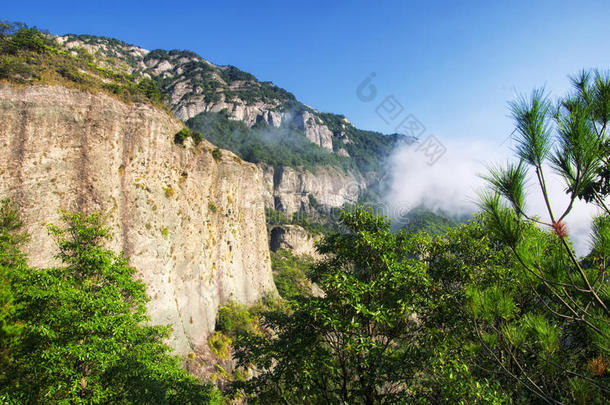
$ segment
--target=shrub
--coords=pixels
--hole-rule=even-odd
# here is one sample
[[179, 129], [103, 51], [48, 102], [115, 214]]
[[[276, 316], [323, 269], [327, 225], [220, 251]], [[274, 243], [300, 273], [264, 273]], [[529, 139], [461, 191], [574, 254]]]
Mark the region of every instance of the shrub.
[[174, 189], [170, 186], [166, 186], [168, 187], [164, 187], [163, 189], [167, 198], [171, 198], [173, 197], [175, 193]]
[[29, 65], [18, 58], [11, 56], [4, 56], [0, 62], [0, 79], [9, 79], [14, 81], [20, 83], [24, 81], [28, 78], [32, 76], [33, 70]]
[[295, 257], [290, 251], [279, 249], [275, 252], [271, 252], [271, 261], [272, 265], [274, 282], [281, 297], [288, 299], [294, 298], [298, 296], [305, 296], [311, 294], [311, 284], [307, 277], [313, 264], [313, 260], [303, 257]]
[[317, 208], [321, 205], [319, 203], [313, 194], [309, 193], [308, 196], [309, 203], [312, 208]]
[[232, 339], [221, 332], [217, 331], [208, 339], [208, 344], [213, 354], [219, 359], [227, 359], [230, 355], [230, 348], [232, 344]]
[[139, 91], [147, 97], [150, 100], [157, 103], [161, 103], [163, 100], [163, 96], [160, 91], [156, 84], [152, 80], [147, 78], [144, 78], [139, 81], [137, 86]]
[[46, 36], [35, 28], [29, 28], [24, 26], [12, 31], [12, 35], [3, 36], [2, 50], [5, 52], [15, 54], [21, 51], [26, 51], [41, 52], [49, 45], [49, 41]]
[[189, 135], [190, 132], [188, 128], [182, 128], [179, 132], [175, 134], [174, 139], [174, 141], [177, 145], [178, 144], [182, 145], [186, 139]]
[[174, 143], [182, 145], [187, 138], [190, 137], [195, 145], [199, 145], [203, 138], [203, 136], [201, 133], [194, 131], [186, 127], [181, 129], [178, 133], [175, 134], [174, 139]]
[[246, 332], [250, 332], [255, 330], [256, 319], [244, 305], [234, 302], [230, 302], [226, 305], [221, 307], [218, 312], [216, 322], [216, 330], [224, 333], [229, 336], [238, 336]]
[[215, 148], [212, 152], [212, 157], [217, 161], [221, 160], [222, 156], [222, 153], [220, 149], [219, 148]]

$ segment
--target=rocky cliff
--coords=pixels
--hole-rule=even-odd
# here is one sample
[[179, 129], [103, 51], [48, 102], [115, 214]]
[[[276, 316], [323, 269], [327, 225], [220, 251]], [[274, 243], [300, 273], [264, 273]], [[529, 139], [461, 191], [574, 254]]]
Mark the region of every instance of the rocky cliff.
[[274, 168], [263, 164], [259, 166], [263, 172], [264, 198], [267, 207], [292, 215], [296, 212], [307, 212], [312, 209], [312, 205], [320, 205], [326, 207], [342, 207], [345, 203], [353, 204], [357, 202], [360, 192], [366, 189], [367, 185], [365, 180], [358, 174], [343, 171], [331, 166], [324, 166], [318, 167], [311, 171], [307, 170], [298, 170], [285, 166]]
[[[225, 66], [217, 65], [190, 51], [173, 50], [169, 51], [158, 49], [151, 51], [110, 38], [87, 35], [67, 35], [56, 37], [56, 41], [77, 55], [79, 50], [86, 50], [97, 64], [111, 69], [151, 78], [158, 83], [163, 93], [169, 96], [168, 102], [173, 113], [184, 122], [204, 112], [226, 112], [232, 119], [242, 121], [250, 127], [262, 122], [272, 127], [288, 126], [299, 129], [307, 140], [325, 150], [346, 157], [351, 156], [349, 149], [364, 150], [376, 154], [369, 150], [374, 143], [374, 149], [381, 145], [383, 150], [376, 151], [383, 155], [400, 139], [387, 137], [375, 132], [358, 130], [343, 116], [321, 112], [298, 101], [294, 95], [268, 81], [260, 81], [253, 75], [230, 65]], [[362, 145], [362, 137], [374, 140], [370, 145]]]
[[321, 235], [311, 235], [308, 231], [297, 225], [291, 225], [288, 224], [284, 225], [273, 226], [270, 230], [269, 234], [270, 242], [270, 249], [274, 252], [280, 249], [289, 250], [294, 256], [307, 256], [315, 260], [319, 260], [324, 257], [317, 252], [315, 245], [322, 237]]
[[129, 73], [129, 80], [151, 79], [163, 95], [169, 109], [190, 128], [215, 145], [232, 151], [245, 160], [257, 164], [263, 173], [263, 197], [266, 207], [281, 212], [289, 217], [298, 212], [314, 222], [329, 223], [326, 213], [345, 204], [377, 199], [384, 187], [385, 163], [395, 146], [410, 139], [400, 134], [385, 135], [356, 128], [344, 116], [319, 111], [298, 101], [293, 94], [267, 81], [259, 81], [255, 76], [236, 67], [217, 65], [190, 51], [157, 49], [151, 51], [110, 38], [81, 35], [54, 37], [59, 47], [78, 58], [90, 60], [107, 70]]
[[20, 87], [0, 83], [0, 149], [4, 158], [0, 161], [0, 196], [15, 199], [32, 239], [27, 248], [31, 265], [48, 266], [53, 264], [54, 245], [44, 228], [44, 223], [58, 222], [58, 209], [107, 212], [109, 223], [114, 229], [113, 249], [125, 251], [131, 264], [138, 269], [138, 275], [147, 285], [150, 298], [149, 309], [153, 324], [172, 324], [174, 330], [171, 343], [178, 353], [185, 354], [202, 344], [213, 327], [218, 305], [230, 300], [250, 304], [268, 293], [276, 293], [271, 272], [263, 203], [262, 176], [256, 166], [243, 161], [227, 150], [212, 156], [214, 146], [205, 141], [195, 147], [188, 139], [183, 146], [174, 144], [173, 137], [183, 124], [162, 110], [145, 104], [125, 104], [111, 97], [58, 87], [36, 86]]

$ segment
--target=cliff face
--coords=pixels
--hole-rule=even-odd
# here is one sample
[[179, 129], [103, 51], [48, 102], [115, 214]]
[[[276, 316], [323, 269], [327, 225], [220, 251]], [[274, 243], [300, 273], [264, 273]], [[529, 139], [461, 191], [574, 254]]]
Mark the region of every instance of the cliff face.
[[315, 245], [318, 240], [321, 239], [321, 235], [312, 235], [306, 230], [300, 226], [296, 225], [279, 225], [271, 228], [269, 235], [270, 239], [270, 249], [275, 252], [279, 249], [284, 249], [289, 251], [296, 256], [308, 256], [315, 260], [319, 260], [323, 258], [323, 256], [317, 252]]
[[312, 199], [326, 207], [341, 207], [346, 203], [356, 204], [360, 192], [366, 188], [366, 181], [359, 175], [328, 166], [315, 168], [313, 172], [306, 170], [298, 170], [285, 166], [275, 168], [264, 165], [259, 165], [263, 173], [264, 199], [267, 207], [281, 211], [289, 215], [301, 211], [308, 211], [313, 208], [311, 205]]
[[0, 197], [10, 197], [17, 203], [32, 239], [27, 248], [31, 266], [51, 266], [56, 246], [47, 234], [43, 222], [58, 223], [58, 209], [107, 212], [114, 234], [112, 249], [125, 251], [132, 265], [138, 269], [138, 277], [146, 283], [150, 297], [149, 310], [153, 324], [172, 324], [174, 330], [171, 343], [178, 353], [186, 354], [202, 343], [213, 328], [217, 307], [230, 299], [245, 303], [252, 303], [267, 293], [275, 293], [271, 272], [264, 213], [262, 177], [256, 166], [242, 161], [230, 152], [223, 151], [221, 158], [213, 159], [211, 152], [214, 146], [204, 141], [196, 147], [187, 141], [184, 146], [173, 144], [173, 135], [182, 127], [181, 123], [166, 113], [148, 105], [127, 105], [107, 96], [54, 87], [35, 86], [19, 88], [0, 84], [0, 149], [4, 158], [0, 160]]
[[[340, 207], [345, 203], [355, 203], [363, 192], [375, 195], [386, 171], [384, 163], [396, 145], [415, 140], [400, 134], [385, 135], [356, 128], [342, 115], [321, 112], [297, 100], [294, 95], [268, 81], [261, 81], [251, 74], [229, 65], [225, 66], [217, 65], [190, 51], [156, 49], [151, 51], [113, 39], [86, 35], [55, 37], [59, 45], [75, 55], [85, 54], [97, 64], [107, 69], [131, 73], [135, 78], [151, 78], [167, 98], [168, 106], [175, 115], [212, 142], [227, 138], [224, 132], [233, 127], [231, 121], [239, 121], [247, 128], [227, 132], [240, 135], [221, 145], [258, 164], [263, 169], [265, 182], [264, 197], [267, 206], [290, 215], [298, 211], [309, 213], [319, 211], [310, 196], [324, 209]], [[206, 117], [215, 122], [215, 125], [205, 126]], [[271, 137], [263, 133], [266, 127], [270, 129]], [[348, 172], [336, 168], [350, 167]], [[280, 143], [283, 150], [280, 154], [278, 147]]]
[[[250, 127], [262, 121], [273, 127], [284, 125], [292, 125], [300, 129], [309, 141], [331, 152], [336, 152], [343, 156], [348, 156], [347, 150], [340, 148], [334, 150], [332, 141], [334, 134], [319, 116], [319, 112], [296, 101], [295, 96], [269, 82], [260, 82], [255, 77], [232, 66], [219, 66], [189, 51], [169, 51], [156, 50], [151, 52], [146, 49], [101, 37], [67, 35], [62, 37], [56, 37], [56, 41], [69, 49], [85, 48], [91, 55], [105, 55], [112, 58], [112, 65], [104, 58], [97, 58], [97, 63], [112, 70], [119, 70], [156, 79], [162, 79], [162, 90], [169, 95], [169, 104], [176, 117], [185, 121], [203, 112], [219, 112], [224, 110], [232, 119], [242, 121]], [[343, 126], [350, 123], [345, 119]], [[304, 108], [293, 108], [298, 105]]]

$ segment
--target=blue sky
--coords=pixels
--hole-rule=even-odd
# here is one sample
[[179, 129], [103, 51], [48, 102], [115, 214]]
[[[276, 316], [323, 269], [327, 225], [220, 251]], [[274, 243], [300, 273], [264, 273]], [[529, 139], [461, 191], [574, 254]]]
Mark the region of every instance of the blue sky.
[[[231, 64], [293, 92], [302, 101], [321, 110], [344, 114], [359, 127], [389, 133], [394, 129], [376, 115], [375, 108], [384, 96], [392, 95], [424, 124], [429, 132], [441, 139], [462, 140], [481, 139], [501, 143], [512, 130], [506, 104], [518, 92], [528, 92], [535, 86], [545, 86], [552, 94], [560, 95], [568, 88], [567, 76], [583, 68], [610, 68], [610, 2], [606, 1], [474, 1], [470, 2], [438, 1], [349, 1], [229, 1], [134, 2], [106, 0], [101, 2], [22, 1], [3, 3], [0, 19], [25, 22], [56, 33], [84, 33], [109, 36], [149, 49], [190, 49], [216, 64]], [[378, 91], [377, 99], [366, 104], [356, 97], [356, 87], [372, 72], [376, 73], [374, 84]]]

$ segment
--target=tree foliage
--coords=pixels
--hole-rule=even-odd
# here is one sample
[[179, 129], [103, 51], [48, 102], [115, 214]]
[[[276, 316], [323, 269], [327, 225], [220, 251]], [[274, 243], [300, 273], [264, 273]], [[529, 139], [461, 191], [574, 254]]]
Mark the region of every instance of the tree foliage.
[[263, 314], [261, 331], [244, 335], [236, 341], [236, 357], [241, 367], [254, 370], [252, 380], [234, 382], [233, 388], [254, 403], [505, 403], [499, 384], [474, 368], [472, 350], [465, 349], [476, 337], [469, 325], [471, 320], [466, 309], [468, 298], [465, 287], [474, 282], [486, 285], [503, 277], [495, 272], [512, 263], [505, 250], [499, 249], [485, 233], [483, 224], [479, 222], [452, 229], [444, 236], [435, 236], [425, 233], [410, 235], [402, 231], [392, 234], [389, 221], [362, 208], [341, 215], [347, 232], [330, 235], [318, 247], [329, 257], [313, 266], [312, 278], [325, 293], [321, 298], [296, 294], [290, 297], [290, 310], [275, 310]]
[[429, 304], [430, 284], [420, 263], [407, 258], [403, 234], [391, 234], [387, 220], [360, 209], [350, 213], [344, 213], [343, 220], [352, 233], [329, 236], [319, 248], [322, 253], [333, 253], [332, 257], [315, 266], [312, 279], [325, 291], [325, 297], [295, 297], [293, 306], [289, 312], [274, 311], [264, 314], [263, 326], [275, 332], [271, 334], [251, 334], [238, 340], [236, 356], [241, 367], [257, 367], [257, 375], [248, 382], [237, 382], [237, 389], [242, 390], [254, 401], [261, 403], [279, 402], [290, 403], [376, 403], [407, 395], [405, 381], [411, 380], [414, 371], [424, 355], [425, 348], [414, 344], [421, 329], [413, 314], [424, 311]]
[[[535, 90], [530, 97], [523, 97], [511, 105], [517, 136], [516, 156], [520, 161], [505, 168], [494, 168], [487, 177], [491, 190], [483, 196], [482, 207], [489, 220], [490, 230], [500, 242], [509, 247], [520, 264], [507, 275], [511, 282], [498, 285], [473, 287], [470, 292], [473, 322], [486, 356], [494, 359], [503, 376], [514, 381], [518, 388], [526, 390], [528, 400], [549, 403], [605, 403], [610, 397], [610, 382], [607, 370], [610, 357], [610, 293], [607, 274], [609, 211], [605, 203], [605, 169], [608, 156], [606, 151], [610, 98], [608, 77], [598, 72], [583, 72], [573, 79], [574, 91], [554, 105], [542, 90]], [[595, 218], [592, 239], [594, 243], [591, 254], [584, 261], [578, 258], [571, 244], [565, 220], [572, 211], [574, 200], [580, 197], [598, 206], [602, 214]], [[563, 179], [567, 193], [565, 205], [560, 212], [551, 204], [548, 193], [548, 172], [549, 167]], [[546, 216], [541, 218], [528, 214], [526, 184], [528, 177], [533, 178], [546, 204]]]
[[16, 297], [12, 287], [12, 276], [17, 269], [22, 272], [25, 265], [25, 259], [19, 250], [23, 243], [27, 241], [27, 235], [20, 231], [22, 224], [16, 211], [8, 200], [1, 200], [0, 205], [0, 382], [7, 378], [6, 370], [14, 356], [12, 348], [19, 337], [21, 326], [14, 318], [16, 309], [15, 302]]
[[[87, 215], [64, 213], [65, 227], [51, 226], [50, 231], [55, 237], [58, 247], [57, 259], [61, 261], [62, 267], [43, 269], [28, 268], [22, 263], [10, 266], [11, 286], [15, 308], [10, 315], [10, 321], [20, 324], [19, 338], [10, 345], [11, 358], [0, 381], [0, 398], [23, 403], [185, 403], [204, 403], [210, 400], [210, 387], [201, 384], [181, 368], [179, 360], [170, 353], [171, 349], [162, 342], [170, 334], [167, 327], [149, 326], [145, 304], [147, 300], [144, 284], [133, 279], [135, 269], [129, 266], [125, 258], [106, 249], [103, 245], [110, 235], [110, 230], [102, 225], [102, 218], [99, 214]], [[2, 214], [3, 235], [20, 224], [10, 219], [14, 212], [4, 210]], [[7, 247], [3, 246], [3, 258], [17, 245], [10, 240]]]

